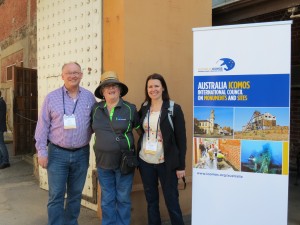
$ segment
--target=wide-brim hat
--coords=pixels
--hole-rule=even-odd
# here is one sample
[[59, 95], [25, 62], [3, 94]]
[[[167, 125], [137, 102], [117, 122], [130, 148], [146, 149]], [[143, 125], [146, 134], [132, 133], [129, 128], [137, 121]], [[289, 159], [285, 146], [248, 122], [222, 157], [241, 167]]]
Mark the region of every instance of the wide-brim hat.
[[118, 77], [116, 72], [112, 71], [108, 71], [106, 72], [105, 72], [101, 75], [100, 82], [99, 86], [97, 87], [94, 93], [94, 94], [97, 98], [104, 99], [104, 97], [101, 90], [105, 85], [110, 84], [117, 84], [120, 86], [121, 90], [120, 96], [122, 97], [126, 95], [128, 92], [128, 87], [123, 83], [119, 81]]

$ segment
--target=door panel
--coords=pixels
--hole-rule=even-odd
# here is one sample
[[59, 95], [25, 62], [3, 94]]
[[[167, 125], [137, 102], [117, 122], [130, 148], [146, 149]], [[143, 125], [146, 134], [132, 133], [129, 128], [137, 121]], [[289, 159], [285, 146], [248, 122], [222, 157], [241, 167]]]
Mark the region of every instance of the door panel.
[[37, 98], [38, 94], [37, 87], [37, 70], [14, 66], [14, 99], [13, 114], [14, 112], [13, 121], [13, 127], [14, 153], [15, 155], [28, 154], [35, 154], [34, 139], [34, 133], [36, 125], [37, 117]]

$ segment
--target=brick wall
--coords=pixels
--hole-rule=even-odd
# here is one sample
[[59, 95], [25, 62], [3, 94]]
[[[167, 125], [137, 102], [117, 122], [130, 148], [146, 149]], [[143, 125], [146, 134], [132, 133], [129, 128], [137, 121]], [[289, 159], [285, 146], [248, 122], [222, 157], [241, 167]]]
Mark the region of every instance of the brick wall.
[[23, 51], [21, 50], [12, 54], [7, 57], [3, 58], [1, 61], [1, 80], [0, 78], [1, 83], [5, 83], [6, 81], [6, 70], [7, 66], [9, 66], [15, 64], [17, 66], [21, 66], [21, 62], [23, 59]]
[[291, 94], [291, 109], [290, 116], [291, 120], [290, 131], [290, 148], [291, 146], [290, 155], [291, 162], [296, 161], [296, 156], [300, 154], [300, 18], [293, 20], [292, 29], [291, 56], [292, 72], [291, 81], [292, 85]]
[[[3, 51], [7, 49], [11, 46], [28, 37], [28, 41], [18, 45], [23, 47], [20, 48], [26, 49], [26, 55], [22, 55], [25, 57], [14, 62], [10, 62], [9, 64], [18, 64], [18, 62], [23, 61], [24, 63], [24, 67], [33, 68], [37, 68], [37, 28], [36, 30], [37, 21], [36, 17], [37, 13], [37, 7], [36, 0], [4, 0], [0, 6], [0, 25], [1, 29], [0, 36], [0, 49]], [[6, 75], [7, 74], [1, 73], [1, 81]], [[12, 50], [11, 54], [15, 54], [15, 51], [19, 51], [19, 49], [16, 50]], [[1, 65], [1, 71], [3, 72], [3, 65]]]
[[32, 22], [36, 20], [37, 14], [37, 5], [36, 0], [30, 0], [30, 22]]
[[6, 39], [11, 35], [24, 26], [28, 23], [27, 18], [27, 6], [28, 0], [6, 0], [0, 7], [0, 21], [1, 27], [0, 38], [0, 42]]
[[[290, 157], [295, 157], [299, 152], [300, 154], [300, 89], [298, 88], [292, 88], [291, 103], [291, 109], [290, 116], [291, 120], [290, 131], [290, 145], [291, 149], [290, 153]], [[300, 76], [300, 74], [297, 75]]]
[[240, 157], [241, 159], [240, 152], [240, 140], [222, 139], [220, 139], [219, 142], [219, 148], [226, 156], [226, 160], [236, 169], [240, 171], [241, 169], [241, 162]]
[[30, 19], [27, 32], [28, 33], [29, 41], [29, 56], [28, 65], [26, 65], [26, 67], [31, 68], [37, 68], [37, 4], [36, 0], [30, 0]]
[[[300, 66], [300, 18], [293, 20], [292, 29], [292, 45], [291, 43], [292, 49], [292, 53], [291, 57], [292, 65], [296, 65]], [[300, 76], [300, 74], [297, 75]]]

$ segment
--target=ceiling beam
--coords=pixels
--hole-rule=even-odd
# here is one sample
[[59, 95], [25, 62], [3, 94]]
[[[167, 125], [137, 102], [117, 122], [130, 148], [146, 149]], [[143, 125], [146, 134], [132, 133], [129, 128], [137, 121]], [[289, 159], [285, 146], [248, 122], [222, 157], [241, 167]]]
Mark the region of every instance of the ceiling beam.
[[241, 0], [233, 3], [224, 5], [213, 9], [212, 11], [213, 19], [213, 24], [215, 25], [228, 24], [245, 19], [265, 14], [294, 7], [300, 5], [300, 0]]

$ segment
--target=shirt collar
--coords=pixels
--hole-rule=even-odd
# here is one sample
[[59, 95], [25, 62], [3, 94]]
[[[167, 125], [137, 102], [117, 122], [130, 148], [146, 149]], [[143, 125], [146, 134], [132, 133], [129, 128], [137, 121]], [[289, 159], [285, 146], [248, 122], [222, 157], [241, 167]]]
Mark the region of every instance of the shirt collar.
[[[119, 101], [115, 107], [121, 107], [123, 104], [124, 100], [120, 97]], [[107, 106], [106, 102], [104, 100], [103, 104], [104, 102], [103, 107], [104, 108], [108, 107]]]
[[[69, 92], [63, 84], [63, 88], [62, 86], [63, 89], [63, 92], [69, 96]], [[82, 92], [82, 88], [83, 87], [79, 86], [79, 93], [76, 99], [78, 99], [79, 94]]]

